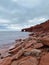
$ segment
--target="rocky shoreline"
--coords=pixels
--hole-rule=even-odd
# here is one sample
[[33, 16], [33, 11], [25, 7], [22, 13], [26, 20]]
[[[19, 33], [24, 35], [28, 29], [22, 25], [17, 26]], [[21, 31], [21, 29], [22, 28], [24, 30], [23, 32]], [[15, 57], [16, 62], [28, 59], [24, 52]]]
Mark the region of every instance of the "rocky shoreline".
[[[49, 65], [49, 20], [47, 21], [46, 22], [36, 26], [32, 27], [31, 26], [31, 30], [30, 28], [26, 29], [23, 29], [22, 31], [26, 30], [24, 31], [28, 32], [26, 31], [32, 32], [30, 35], [29, 33], [29, 37], [24, 39], [15, 40], [15, 44], [10, 46], [9, 48], [5, 47], [7, 48], [0, 49], [0, 65]], [[45, 25], [46, 25], [46, 26], [45, 27]], [[35, 32], [33, 32], [33, 31], [34, 31]]]
[[[0, 52], [0, 65], [49, 65], [49, 33], [47, 32], [42, 33], [38, 32], [37, 32], [33, 34], [28, 37], [29, 38], [24, 39], [20, 39], [15, 41], [15, 45], [13, 45], [9, 48], [5, 49], [1, 49]], [[37, 35], [37, 33], [38, 33], [38, 34]]]

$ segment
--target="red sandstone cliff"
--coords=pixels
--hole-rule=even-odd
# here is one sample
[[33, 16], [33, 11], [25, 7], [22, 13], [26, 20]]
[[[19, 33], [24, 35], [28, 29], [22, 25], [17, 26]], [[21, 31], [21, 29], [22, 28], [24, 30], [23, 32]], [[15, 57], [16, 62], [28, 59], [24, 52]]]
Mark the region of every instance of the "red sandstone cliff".
[[45, 32], [49, 31], [49, 20], [46, 21], [46, 22], [39, 24], [35, 26], [33, 26], [29, 28], [22, 29], [22, 31], [31, 32], [39, 32], [44, 31]]

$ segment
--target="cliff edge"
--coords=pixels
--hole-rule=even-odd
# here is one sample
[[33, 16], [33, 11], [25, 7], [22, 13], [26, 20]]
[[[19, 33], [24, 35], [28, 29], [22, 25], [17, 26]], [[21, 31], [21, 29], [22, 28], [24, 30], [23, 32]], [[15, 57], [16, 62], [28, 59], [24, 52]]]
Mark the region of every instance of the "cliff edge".
[[48, 32], [49, 30], [49, 20], [46, 21], [46, 22], [33, 26], [29, 28], [25, 28], [21, 30], [23, 31], [28, 32], [42, 32], [40, 31]]

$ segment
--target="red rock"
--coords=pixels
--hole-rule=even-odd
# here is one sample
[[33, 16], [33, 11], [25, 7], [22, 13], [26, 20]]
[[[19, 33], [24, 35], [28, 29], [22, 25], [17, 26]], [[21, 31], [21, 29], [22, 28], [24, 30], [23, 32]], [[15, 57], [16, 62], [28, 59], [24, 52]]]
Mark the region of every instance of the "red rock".
[[6, 53], [1, 54], [0, 58], [5, 58], [6, 57], [11, 56], [11, 53], [10, 55], [7, 51]]
[[32, 56], [30, 55], [35, 56], [39, 56], [41, 54], [41, 50], [35, 49], [28, 49], [30, 50], [25, 50], [24, 55], [27, 56]]
[[27, 48], [26, 50], [25, 48], [24, 55], [25, 56], [30, 56], [31, 54], [31, 50], [33, 50], [33, 48]]
[[16, 61], [14, 61], [10, 64], [13, 65], [18, 65], [18, 62]]
[[4, 59], [0, 62], [0, 65], [9, 65], [13, 62], [12, 61], [11, 57], [8, 57]]
[[38, 65], [49, 65], [49, 53], [41, 57], [40, 64]]
[[35, 33], [33, 32], [30, 34], [28, 35], [31, 36], [35, 35]]
[[30, 56], [30, 57], [18, 63], [20, 64], [17, 65], [38, 65], [38, 62], [36, 58]]
[[34, 47], [32, 48], [40, 48], [44, 46], [42, 43], [38, 43], [34, 44]]
[[17, 65], [21, 62], [29, 58], [28, 56], [26, 57], [21, 57], [19, 60], [13, 61], [11, 65]]
[[3, 59], [0, 59], [0, 65], [3, 61]]
[[14, 49], [9, 51], [9, 53], [15, 53], [19, 51], [19, 50], [25, 46], [24, 42], [23, 44], [20, 45]]
[[28, 52], [34, 49], [30, 47], [30, 48], [25, 49], [25, 52]]
[[47, 37], [45, 38], [41, 38], [40, 41], [45, 45], [49, 46], [49, 38]]
[[19, 59], [23, 54], [25, 49], [23, 48], [20, 50], [14, 55], [12, 57], [13, 61], [15, 59]]
[[9, 47], [9, 50], [11, 50], [15, 48], [15, 45], [13, 45]]
[[47, 20], [47, 21], [38, 25], [34, 26], [33, 26], [29, 28], [22, 29], [22, 31], [33, 32], [41, 32], [41, 30], [43, 34], [43, 30], [45, 32], [49, 31], [49, 20]]
[[42, 51], [37, 49], [35, 49], [31, 50], [31, 52], [32, 56], [36, 56], [36, 57], [40, 56], [40, 55]]
[[33, 41], [28, 41], [30, 42], [26, 43], [25, 48], [29, 48], [30, 47], [35, 43], [37, 42], [35, 40], [31, 40]]

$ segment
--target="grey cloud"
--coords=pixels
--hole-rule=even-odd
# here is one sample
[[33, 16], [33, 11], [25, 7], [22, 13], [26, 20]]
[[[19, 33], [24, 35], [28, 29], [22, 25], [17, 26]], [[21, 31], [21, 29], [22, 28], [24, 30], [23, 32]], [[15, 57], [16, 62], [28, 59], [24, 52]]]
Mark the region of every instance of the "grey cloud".
[[[0, 10], [0, 18], [10, 19], [9, 20], [11, 21], [10, 24], [18, 24], [23, 27], [23, 26], [28, 25], [30, 24], [26, 21], [31, 20], [33, 20], [35, 18], [42, 17], [49, 18], [49, 0], [19, 0], [15, 2], [11, 0], [0, 0], [0, 6], [1, 6], [6, 10]], [[36, 24], [35, 20], [32, 24], [33, 25], [35, 21]]]

